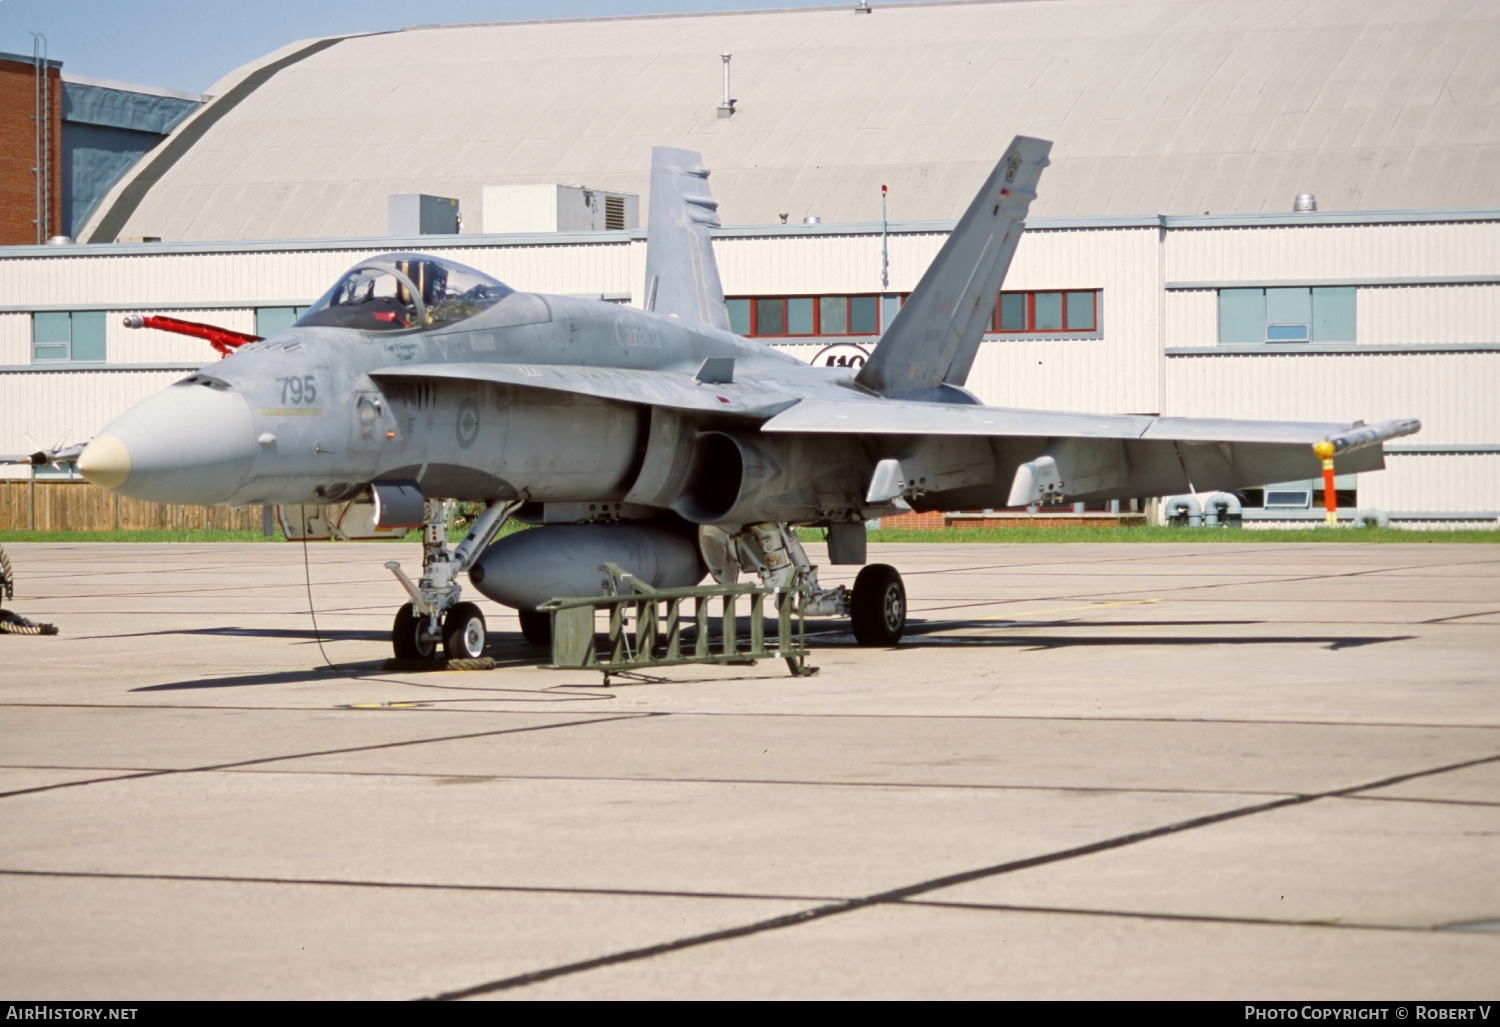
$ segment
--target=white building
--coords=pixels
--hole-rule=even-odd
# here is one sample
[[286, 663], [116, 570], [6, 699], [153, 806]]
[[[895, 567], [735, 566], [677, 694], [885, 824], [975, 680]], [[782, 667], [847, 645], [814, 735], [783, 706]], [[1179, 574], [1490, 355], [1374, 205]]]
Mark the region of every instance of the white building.
[[[295, 44], [235, 73], [97, 206], [77, 246], [0, 248], [0, 453], [92, 435], [119, 410], [212, 356], [205, 343], [120, 327], [124, 312], [163, 312], [261, 334], [281, 327], [361, 256], [403, 247], [447, 254], [524, 289], [639, 303], [646, 247], [640, 230], [485, 236], [479, 207], [486, 187], [547, 184], [644, 195], [652, 142], [702, 150], [727, 224], [715, 241], [725, 288], [741, 326], [810, 358], [837, 343], [871, 344], [1013, 133], [1054, 138], [1053, 161], [969, 384], [986, 403], [1075, 410], [1317, 420], [1421, 418], [1423, 433], [1388, 447], [1388, 470], [1339, 484], [1351, 502], [1409, 524], [1494, 523], [1500, 508], [1500, 76], [1500, 8], [1488, 3], [1238, 0], [1041, 0], [835, 9], [420, 29]], [[399, 192], [457, 197], [465, 212], [464, 235], [382, 239], [388, 197]], [[889, 286], [881, 287], [880, 184], [890, 185]], [[720, 51], [732, 51], [734, 114], [720, 117]], [[1316, 193], [1322, 211], [1290, 213], [1299, 192]]]

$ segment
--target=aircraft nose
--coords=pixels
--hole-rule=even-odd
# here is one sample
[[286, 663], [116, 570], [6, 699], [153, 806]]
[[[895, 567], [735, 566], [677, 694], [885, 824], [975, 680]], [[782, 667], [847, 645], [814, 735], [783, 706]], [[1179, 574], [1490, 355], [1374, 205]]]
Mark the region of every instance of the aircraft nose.
[[157, 502], [213, 505], [226, 501], [243, 483], [257, 451], [251, 412], [244, 398], [232, 390], [193, 383], [172, 386], [146, 399], [112, 421], [84, 450], [77, 463], [79, 472], [93, 484], [130, 496]]

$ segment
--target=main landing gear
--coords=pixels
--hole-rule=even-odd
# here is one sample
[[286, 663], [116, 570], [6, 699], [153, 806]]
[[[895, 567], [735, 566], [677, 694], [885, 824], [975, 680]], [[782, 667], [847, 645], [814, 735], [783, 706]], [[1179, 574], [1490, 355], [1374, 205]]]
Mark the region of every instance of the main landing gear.
[[805, 593], [804, 614], [810, 616], [849, 616], [857, 643], [866, 647], [891, 647], [905, 634], [907, 603], [903, 580], [896, 568], [883, 564], [866, 565], [859, 573], [852, 589], [842, 586], [825, 590], [818, 585], [816, 568], [812, 566], [792, 527], [784, 524], [752, 524], [731, 536], [711, 526], [700, 531], [700, 545], [714, 578], [721, 582], [736, 580], [741, 569], [756, 571], [764, 584], [789, 588], [796, 579]]
[[882, 564], [872, 564], [862, 568], [855, 581], [849, 606], [853, 632], [858, 643], [867, 647], [887, 647], [896, 645], [904, 633], [906, 618], [906, 598], [903, 581], [894, 567]]
[[415, 584], [402, 570], [398, 561], [385, 563], [412, 598], [398, 610], [392, 628], [392, 643], [396, 659], [435, 661], [440, 643], [447, 660], [477, 659], [483, 655], [487, 634], [485, 620], [477, 604], [459, 601], [462, 590], [457, 578], [474, 564], [512, 513], [525, 501], [520, 499], [506, 502], [492, 502], [476, 520], [457, 548], [449, 549], [446, 538], [444, 502], [429, 499], [424, 506], [423, 541], [423, 566], [421, 580]]

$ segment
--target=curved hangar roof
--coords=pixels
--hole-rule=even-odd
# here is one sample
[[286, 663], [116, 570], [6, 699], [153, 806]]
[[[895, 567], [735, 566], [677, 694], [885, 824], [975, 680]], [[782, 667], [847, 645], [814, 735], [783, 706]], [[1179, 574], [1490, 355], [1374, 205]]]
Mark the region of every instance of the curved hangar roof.
[[[871, 15], [840, 8], [417, 28], [294, 44], [232, 74], [212, 90], [215, 98], [117, 186], [82, 234], [93, 242], [150, 235], [175, 240], [372, 236], [385, 233], [389, 193], [419, 192], [458, 197], [476, 231], [483, 185], [552, 182], [647, 194], [650, 146], [663, 143], [702, 151], [725, 224], [765, 224], [815, 213], [827, 222], [879, 219], [879, 185], [888, 183], [893, 220], [955, 218], [1016, 132], [1054, 139], [1053, 163], [1033, 212], [1038, 215], [1286, 212], [1297, 192], [1314, 192], [1323, 210], [1500, 207], [1500, 4], [1485, 0], [1001, 0], [976, 3], [877, 5]], [[736, 114], [720, 119], [721, 51], [731, 51]]]

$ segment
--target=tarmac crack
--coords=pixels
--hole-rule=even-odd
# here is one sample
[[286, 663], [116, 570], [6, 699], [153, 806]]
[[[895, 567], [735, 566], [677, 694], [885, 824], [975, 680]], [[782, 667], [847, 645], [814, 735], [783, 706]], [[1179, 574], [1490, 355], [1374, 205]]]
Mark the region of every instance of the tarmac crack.
[[197, 883], [236, 884], [460, 892], [614, 896], [625, 897], [763, 901], [818, 902], [838, 901], [834, 895], [792, 895], [769, 893], [700, 891], [670, 889], [549, 886], [360, 880], [337, 878], [307, 878], [240, 876], [235, 875], [94, 871], [82, 871], [0, 868], [0, 876]]
[[661, 716], [656, 713], [633, 713], [606, 717], [592, 717], [586, 720], [508, 728], [418, 739], [410, 739], [366, 745], [265, 757], [197, 767], [160, 770], [60, 783], [1, 792], [0, 799], [101, 783], [116, 783], [183, 774], [207, 773], [313, 757], [375, 751], [444, 742], [482, 738]]
[[814, 908], [746, 924], [516, 975], [430, 996], [436, 1000], [456, 1000], [520, 988], [548, 980], [716, 943], [793, 927], [881, 905], [902, 904], [910, 898], [957, 885], [1078, 858], [1263, 813], [1383, 787], [1479, 765], [1500, 762], [1500, 753], [1389, 777], [1344, 788], [1293, 796], [1189, 819], [1062, 850], [947, 875], [864, 896], [828, 903]]
[[1005, 904], [1001, 903], [949, 902], [930, 900], [915, 900], [893, 904], [912, 907], [984, 911], [1030, 913], [1132, 919], [1155, 921], [1283, 927], [1314, 928], [1412, 933], [1432, 933], [1450, 929], [1443, 925], [1426, 926], [1379, 923], [1360, 923], [1329, 920], [1194, 914]]

